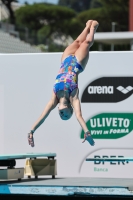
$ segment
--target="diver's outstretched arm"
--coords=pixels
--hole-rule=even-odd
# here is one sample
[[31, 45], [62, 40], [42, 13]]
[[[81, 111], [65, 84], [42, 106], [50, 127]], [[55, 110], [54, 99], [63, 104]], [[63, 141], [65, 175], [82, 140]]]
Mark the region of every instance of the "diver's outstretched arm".
[[85, 142], [86, 139], [90, 144], [91, 145], [93, 146], [95, 143], [92, 137], [91, 136], [90, 131], [89, 131], [85, 121], [82, 116], [81, 105], [80, 106], [80, 101], [78, 97], [78, 92], [79, 92], [77, 88], [73, 93], [72, 91], [71, 99], [72, 97], [71, 102], [73, 106], [76, 117], [79, 123], [84, 131], [85, 135], [84, 133], [84, 138], [83, 142]]
[[86, 132], [88, 131], [88, 129], [86, 125], [85, 121], [82, 116], [81, 105], [80, 104], [80, 100], [77, 98], [73, 100], [73, 106], [76, 117], [81, 126], [85, 133]]
[[47, 118], [51, 111], [52, 110], [56, 107], [54, 106], [52, 101], [50, 100], [45, 107], [41, 115], [38, 119], [33, 126], [31, 130], [35, 131], [45, 120]]
[[54, 93], [53, 91], [52, 96], [50, 100], [45, 107], [41, 115], [38, 119], [33, 125], [29, 133], [28, 134], [28, 138], [29, 146], [30, 144], [33, 148], [34, 144], [33, 134], [38, 127], [43, 123], [50, 113], [56, 106], [58, 104], [58, 100], [55, 94]]
[[80, 102], [78, 95], [79, 95], [79, 89], [78, 88], [73, 91], [72, 92], [70, 96], [70, 101], [74, 109], [75, 114], [77, 119], [79, 122], [81, 126], [84, 131], [85, 133], [86, 131], [87, 133], [88, 129], [84, 120], [82, 116], [82, 114]]

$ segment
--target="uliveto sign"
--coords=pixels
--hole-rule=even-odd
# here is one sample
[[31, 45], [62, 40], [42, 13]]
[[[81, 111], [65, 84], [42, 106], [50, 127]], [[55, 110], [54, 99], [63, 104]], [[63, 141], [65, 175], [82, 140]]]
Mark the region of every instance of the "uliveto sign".
[[[86, 122], [87, 126], [89, 129], [93, 138], [98, 139], [117, 139], [125, 136], [130, 133], [133, 129], [133, 113], [101, 113], [103, 114], [99, 114], [93, 117]], [[81, 138], [84, 138], [84, 131], [82, 130], [81, 134]]]
[[82, 95], [81, 100], [82, 103], [91, 102], [119, 102], [124, 100], [131, 96], [133, 92], [133, 77], [103, 77], [95, 80], [86, 87]]

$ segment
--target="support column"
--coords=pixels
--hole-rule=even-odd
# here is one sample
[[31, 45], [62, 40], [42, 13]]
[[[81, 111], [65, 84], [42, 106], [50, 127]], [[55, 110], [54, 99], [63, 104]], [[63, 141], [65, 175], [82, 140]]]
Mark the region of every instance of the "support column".
[[129, 31], [133, 31], [133, 0], [129, 0]]
[[130, 50], [133, 51], [133, 40], [131, 40], [130, 43]]
[[98, 47], [99, 51], [103, 51], [103, 47], [101, 43], [99, 43]]

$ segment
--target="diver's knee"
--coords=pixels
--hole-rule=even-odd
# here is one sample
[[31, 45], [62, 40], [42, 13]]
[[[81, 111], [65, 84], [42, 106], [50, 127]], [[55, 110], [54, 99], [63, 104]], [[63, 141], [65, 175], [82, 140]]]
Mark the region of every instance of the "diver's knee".
[[89, 43], [86, 39], [81, 45], [81, 48], [85, 49], [86, 48], [89, 46], [90, 42]]
[[80, 46], [82, 42], [78, 39], [77, 38], [74, 42], [79, 46]]

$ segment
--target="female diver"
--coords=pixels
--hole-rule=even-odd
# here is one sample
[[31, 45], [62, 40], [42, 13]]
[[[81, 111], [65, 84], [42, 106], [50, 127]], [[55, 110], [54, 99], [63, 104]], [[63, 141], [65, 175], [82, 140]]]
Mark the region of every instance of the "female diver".
[[88, 20], [84, 29], [82, 32], [73, 43], [68, 46], [65, 50], [62, 56], [61, 61], [61, 66], [53, 87], [52, 96], [50, 100], [45, 107], [40, 117], [39, 118], [32, 127], [29, 133], [28, 134], [28, 141], [30, 146], [34, 147], [34, 141], [33, 134], [38, 127], [43, 123], [48, 116], [51, 111], [59, 104], [58, 111], [60, 116], [62, 120], [66, 120], [70, 119], [72, 115], [74, 109], [75, 115], [76, 117], [81, 126], [84, 131], [84, 143], [86, 139], [93, 147], [95, 143], [90, 133], [82, 116], [80, 101], [78, 96], [79, 92], [78, 85], [78, 77], [79, 73], [83, 72], [88, 61], [89, 57], [89, 50], [92, 45], [93, 45], [94, 41], [94, 35], [99, 25], [97, 21], [92, 20]]

